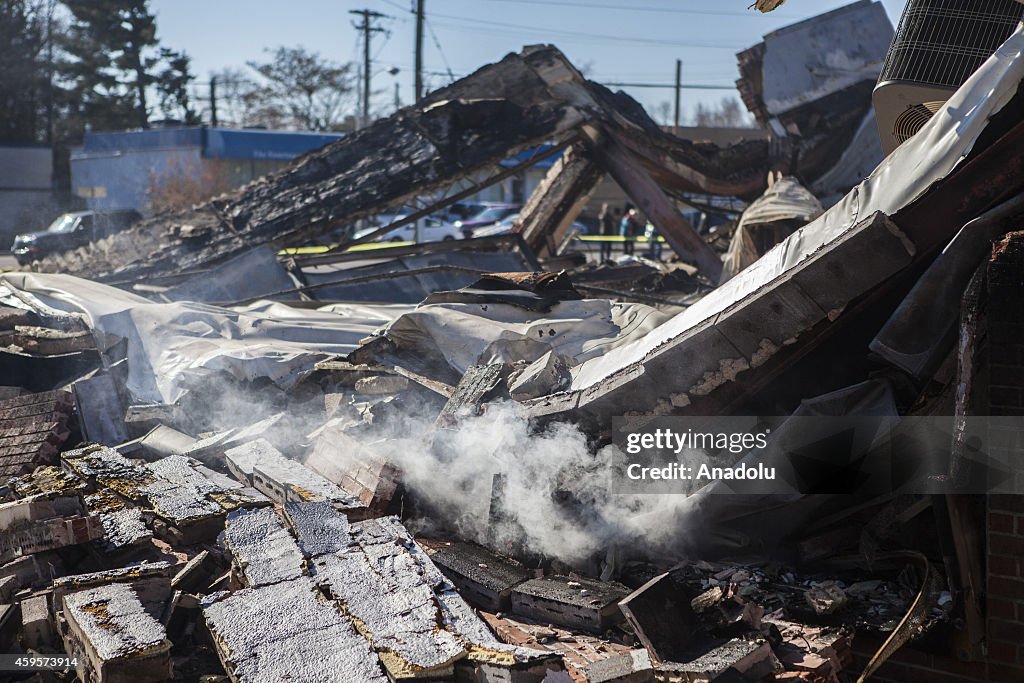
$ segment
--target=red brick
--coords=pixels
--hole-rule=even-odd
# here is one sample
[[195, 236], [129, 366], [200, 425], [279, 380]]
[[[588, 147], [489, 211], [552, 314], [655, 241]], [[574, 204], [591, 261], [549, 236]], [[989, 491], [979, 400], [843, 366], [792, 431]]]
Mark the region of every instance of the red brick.
[[1010, 665], [1003, 665], [995, 663], [990, 663], [988, 667], [988, 680], [992, 683], [1021, 683], [1024, 679], [1024, 668]]
[[993, 555], [988, 558], [988, 570], [990, 574], [1012, 577], [1017, 577], [1019, 574], [1019, 561], [1012, 557]]
[[989, 401], [994, 410], [997, 406], [1014, 407], [1020, 407], [1020, 390], [1014, 387], [998, 386], [991, 386], [989, 392]]
[[1013, 620], [1017, 618], [1017, 612], [1018, 604], [1011, 601], [993, 598], [989, 598], [986, 605], [988, 616], [994, 618]]
[[886, 678], [898, 681], [907, 681], [908, 677], [908, 667], [902, 664], [889, 660], [880, 666], [875, 675], [882, 678]]
[[1014, 523], [1015, 519], [1013, 515], [1005, 513], [990, 512], [988, 522], [989, 531], [993, 532], [1013, 534], [1016, 527]]
[[1008, 344], [994, 344], [990, 349], [989, 354], [991, 363], [1012, 365], [1024, 363], [1024, 347], [1018, 345]]
[[985, 662], [973, 662], [963, 661], [949, 657], [945, 657], [936, 655], [935, 660], [934, 668], [952, 674], [958, 675], [972, 679], [985, 680]]
[[988, 591], [990, 595], [1018, 600], [1024, 600], [1024, 581], [1014, 579], [998, 577], [989, 577], [988, 582]]
[[[1006, 643], [1004, 642], [994, 641], [988, 643], [987, 652], [989, 660], [995, 662], [1017, 664], [1017, 648], [1015, 644]], [[1024, 681], [1022, 677], [1019, 681]]]
[[1016, 645], [1024, 642], [1024, 624], [1014, 621], [1007, 621], [996, 619], [989, 619], [988, 634], [990, 639]]
[[1024, 407], [998, 406], [991, 406], [989, 411], [991, 415], [1003, 417], [1008, 416], [1024, 416]]
[[1024, 556], [1024, 538], [1014, 535], [996, 534], [994, 533], [989, 535], [989, 552], [996, 555], [1019, 556]]
[[908, 667], [907, 674], [906, 683], [974, 683], [985, 680], [985, 667], [983, 663], [976, 664], [978, 671], [973, 675], [962, 675], [954, 673], [950, 673], [934, 668]]
[[934, 664], [933, 656], [927, 653], [913, 647], [908, 646], [900, 649], [889, 660], [921, 667], [931, 668]]
[[1014, 365], [991, 365], [992, 378], [998, 377], [1001, 384], [1018, 387], [1024, 386], [1024, 368]]
[[1024, 513], [1024, 495], [1010, 494], [993, 494], [989, 496], [989, 510], [1004, 511], [1018, 513]]

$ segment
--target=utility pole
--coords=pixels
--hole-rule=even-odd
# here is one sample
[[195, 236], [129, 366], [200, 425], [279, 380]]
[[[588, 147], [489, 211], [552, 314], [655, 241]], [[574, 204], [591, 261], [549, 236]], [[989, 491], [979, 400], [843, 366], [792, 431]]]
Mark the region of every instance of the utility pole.
[[211, 76], [210, 81], [210, 90], [209, 94], [211, 118], [211, 127], [218, 127], [217, 104], [216, 94], [217, 76]]
[[680, 126], [681, 107], [682, 73], [682, 61], [677, 58], [676, 63], [675, 88], [675, 100], [674, 121], [674, 125], [677, 130]]
[[46, 29], [47, 55], [47, 91], [46, 100], [47, 126], [46, 141], [48, 145], [53, 145], [55, 132], [54, 75], [55, 66], [54, 57], [54, 40], [52, 30], [55, 2], [51, 0], [47, 6]]
[[353, 26], [363, 32], [364, 54], [362, 113], [361, 128], [369, 123], [371, 83], [371, 37], [373, 33], [385, 31], [384, 29], [373, 25], [373, 20], [387, 17], [387, 15], [368, 9], [361, 10], [350, 10], [350, 14], [362, 16], [362, 23]]
[[425, 12], [425, 0], [416, 0], [416, 30], [415, 53], [415, 71], [414, 102], [419, 103], [423, 95], [423, 58], [424, 36]]

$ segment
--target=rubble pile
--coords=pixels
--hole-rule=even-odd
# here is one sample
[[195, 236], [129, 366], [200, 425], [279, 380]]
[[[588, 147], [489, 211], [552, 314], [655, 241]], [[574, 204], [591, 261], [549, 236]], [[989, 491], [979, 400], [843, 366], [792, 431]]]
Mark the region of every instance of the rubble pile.
[[[978, 607], [963, 543], [970, 507], [962, 497], [895, 490], [860, 495], [810, 494], [799, 485], [801, 453], [785, 445], [806, 418], [868, 416], [896, 424], [911, 417], [970, 413], [978, 282], [991, 248], [1024, 215], [1023, 29], [978, 70], [924, 128], [827, 209], [787, 164], [812, 150], [815, 169], [829, 172], [823, 139], [743, 142], [728, 148], [678, 139], [660, 130], [632, 100], [587, 81], [553, 46], [528, 47], [270, 176], [186, 213], [159, 215], [100, 243], [0, 276], [0, 366], [7, 368], [0, 402], [0, 652], [71, 656], [82, 681], [432, 681], [542, 683], [789, 681], [836, 683], [857, 678], [852, 643], [865, 632], [886, 640], [864, 676], [905, 643], [940, 649], [954, 631], [978, 643], [969, 614]], [[510, 235], [355, 253], [351, 239], [315, 256], [275, 252], [483, 173], [499, 161], [546, 142], [560, 155]], [[765, 449], [706, 449], [699, 462], [719, 467], [770, 466], [793, 476], [769, 492], [746, 482], [713, 481], [668, 496], [623, 491], [617, 436], [664, 417], [748, 415], [775, 419]], [[672, 259], [582, 265], [563, 239], [597, 181], [607, 173], [640, 206], [674, 252]], [[669, 198], [691, 191], [755, 199], [739, 221], [732, 245], [694, 231]], [[829, 484], [860, 476], [845, 458], [853, 445], [829, 441]], [[891, 436], [870, 443], [894, 471], [904, 453]], [[955, 479], [955, 462], [941, 472], [912, 473], [916, 480]], [[972, 310], [961, 325], [948, 312]]]

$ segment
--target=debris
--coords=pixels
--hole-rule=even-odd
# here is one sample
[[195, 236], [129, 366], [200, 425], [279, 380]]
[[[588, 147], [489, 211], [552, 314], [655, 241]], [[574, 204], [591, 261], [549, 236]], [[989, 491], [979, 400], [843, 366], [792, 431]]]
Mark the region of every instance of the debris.
[[51, 497], [43, 494], [22, 500], [0, 504], [0, 562], [9, 562], [21, 556], [73, 545], [83, 544], [103, 537], [103, 527], [98, 517], [86, 514], [80, 498], [76, 496]]
[[570, 383], [569, 365], [565, 360], [556, 356], [555, 351], [550, 351], [543, 356], [521, 370], [514, 373], [508, 378], [509, 394], [514, 400], [523, 401], [536, 398], [558, 392]]
[[766, 641], [734, 639], [688, 662], [660, 664], [656, 668], [656, 679], [668, 683], [700, 683], [718, 680], [729, 670], [741, 676], [736, 680], [759, 680], [773, 673], [780, 672], [783, 668]]
[[170, 680], [172, 673], [170, 653], [171, 646], [163, 626], [146, 611], [133, 589], [126, 584], [114, 583], [64, 595], [62, 602], [62, 611], [67, 624], [67, 632], [64, 637], [66, 650], [78, 659], [77, 671], [81, 678], [105, 683], [156, 682]]
[[[579, 682], [588, 683], [588, 671], [593, 664], [609, 659], [627, 657], [631, 666], [635, 660], [638, 664], [645, 659], [641, 654], [634, 660], [633, 656], [634, 648], [603, 638], [584, 633], [572, 631], [545, 624], [538, 624], [525, 620], [518, 620], [509, 616], [482, 613], [481, 617], [503, 642], [518, 646], [544, 650], [561, 656], [571, 680], [575, 683]], [[621, 671], [625, 662], [621, 662], [617, 665], [608, 665], [612, 669]]]
[[429, 575], [423, 576], [426, 557], [393, 519], [384, 518], [356, 523], [352, 528], [354, 545], [336, 553], [315, 558], [313, 564], [314, 581], [342, 603], [364, 637], [372, 642], [390, 676], [397, 679], [431, 676], [452, 676], [454, 663], [468, 654], [467, 646], [460, 641], [458, 632], [439, 621], [444, 609], [433, 589], [438, 584]]
[[39, 465], [54, 464], [61, 447], [69, 436], [68, 421], [72, 407], [71, 395], [64, 391], [54, 391], [41, 393], [27, 394], [0, 401], [0, 480], [30, 472]]
[[20, 602], [22, 623], [21, 630], [21, 643], [24, 648], [40, 652], [50, 651], [56, 643], [56, 637], [53, 623], [50, 614], [50, 609], [47, 595], [43, 594], [24, 599]]
[[213, 574], [214, 556], [207, 550], [202, 550], [186, 563], [171, 580], [170, 587], [174, 590], [182, 590], [196, 594], [204, 593], [206, 589], [212, 584]]
[[690, 640], [697, 628], [698, 622], [690, 603], [685, 596], [673, 582], [668, 572], [652, 579], [619, 602], [619, 608], [655, 663], [677, 661], [684, 656], [691, 644]]
[[346, 513], [354, 522], [369, 516], [378, 516], [387, 512], [401, 480], [401, 472], [371, 445], [349, 436], [336, 421], [329, 421], [318, 434], [305, 463], [311, 469], [339, 487], [358, 501], [359, 505], [346, 508]]
[[848, 598], [843, 589], [834, 581], [826, 581], [812, 586], [805, 594], [808, 605], [819, 615], [825, 615], [832, 614], [841, 609], [847, 604]]
[[654, 669], [647, 650], [641, 649], [610, 657], [593, 663], [588, 666], [586, 674], [588, 683], [646, 683], [654, 680]]
[[[423, 195], [481, 171], [519, 151], [553, 140], [576, 137], [583, 125], [592, 125], [621, 135], [620, 167], [628, 160], [630, 169], [615, 176], [620, 181], [646, 164], [655, 168], [679, 191], [716, 191], [742, 195], [760, 187], [767, 168], [768, 141], [753, 141], [739, 145], [743, 151], [717, 155], [666, 134], [634, 103], [585, 80], [557, 49], [550, 46], [532, 46], [424, 98], [422, 102], [297, 160], [288, 170], [257, 181], [225, 197], [186, 212], [148, 219], [79, 253], [45, 259], [39, 266], [48, 270], [130, 279], [194, 270], [273, 240], [288, 245], [321, 234], [403, 200], [414, 190]], [[306, 197], [335, 197], [329, 207]], [[679, 234], [666, 224], [665, 234]], [[223, 230], [226, 220], [233, 229]]]
[[123, 418], [124, 413], [114, 380], [110, 374], [102, 374], [89, 378], [80, 380], [74, 384], [75, 399], [84, 439], [108, 446], [114, 446], [128, 440], [127, 430]]
[[819, 216], [823, 212], [822, 203], [793, 177], [783, 177], [775, 179], [770, 178], [769, 189], [745, 209], [735, 230], [725, 260], [722, 277], [724, 281], [739, 273], [796, 230]]
[[234, 564], [244, 577], [244, 586], [258, 587], [298, 578], [302, 573], [303, 556], [291, 535], [287, 531], [272, 508], [258, 508], [249, 510], [242, 509], [229, 513], [226, 519], [224, 542], [234, 558]]
[[343, 680], [355, 683], [384, 683], [388, 680], [381, 671], [379, 662], [366, 640], [358, 636], [352, 626], [333, 605], [318, 596], [310, 579], [302, 577], [276, 584], [239, 590], [229, 595], [215, 594], [203, 600], [202, 609], [222, 662], [233, 682], [248, 683], [278, 681], [290, 678], [306, 681], [324, 681]]
[[[866, 679], [900, 648], [925, 639], [937, 668], [943, 646], [990, 669], [1012, 650], [1014, 614], [999, 602], [1016, 576], [1017, 500], [935, 492], [984, 480], [967, 418], [1024, 411], [1015, 241], [996, 241], [994, 269], [985, 251], [1022, 217], [1024, 29], [1015, 32], [925, 124], [871, 172], [882, 156], [870, 100], [891, 28], [880, 3], [863, 1], [777, 31], [739, 55], [742, 99], [765, 130], [684, 134], [741, 140], [729, 146], [672, 136], [626, 96], [589, 81], [552, 46], [531, 46], [245, 186], [187, 210], [159, 213], [124, 231], [0, 277], [0, 647], [77, 655], [83, 681], [170, 680], [179, 680], [525, 683], [796, 681], [834, 683], [855, 675], [853, 640], [868, 632], [884, 640], [860, 677]], [[772, 475], [697, 482], [658, 495], [632, 479], [632, 437], [683, 424], [716, 426], [739, 414], [743, 443], [674, 449], [668, 467]], [[433, 243], [374, 246], [368, 242], [424, 218], [429, 225], [502, 180], [515, 197], [511, 233]], [[648, 228], [648, 252], [600, 262], [576, 223], [605, 189], [622, 190]], [[926, 415], [936, 429], [935, 461], [918, 468], [914, 421]], [[1021, 429], [986, 430], [992, 456], [1015, 463]], [[812, 425], [863, 418], [872, 425], [819, 436]]]
[[513, 614], [545, 622], [601, 634], [624, 618], [618, 608], [618, 602], [628, 595], [626, 589], [619, 585], [582, 578], [574, 579], [564, 576], [548, 576], [530, 580], [518, 585], [512, 590], [511, 601]]
[[377, 376], [358, 379], [355, 385], [355, 390], [359, 393], [374, 395], [389, 395], [398, 393], [405, 390], [409, 387], [409, 381], [406, 377], [388, 376]]
[[284, 513], [293, 532], [303, 556], [309, 559], [342, 551], [351, 544], [351, 536], [349, 520], [346, 515], [340, 514], [330, 502], [325, 500], [292, 501], [285, 504]]
[[497, 555], [478, 545], [461, 542], [443, 542], [437, 545], [429, 544], [425, 546], [430, 557], [446, 577], [451, 580], [464, 598], [473, 605], [490, 612], [508, 611], [511, 607], [511, 594], [515, 587], [531, 578], [531, 574], [519, 564]]

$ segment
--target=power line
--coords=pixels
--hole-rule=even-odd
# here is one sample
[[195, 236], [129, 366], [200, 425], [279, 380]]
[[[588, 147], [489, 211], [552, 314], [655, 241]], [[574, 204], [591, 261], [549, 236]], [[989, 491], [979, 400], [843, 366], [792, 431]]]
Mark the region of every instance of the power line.
[[[668, 13], [689, 15], [743, 17], [761, 18], [762, 14], [753, 12], [734, 12], [710, 10], [696, 10], [680, 8], [665, 8], [646, 6], [631, 6], [607, 4], [589, 2], [570, 2], [563, 0], [484, 0], [491, 2], [497, 2], [505, 4], [516, 4], [569, 7], [591, 9], [607, 9], [634, 12]], [[789, 18], [795, 15], [779, 16], [777, 18]]]
[[427, 21], [424, 17], [424, 23], [427, 28], [447, 70], [447, 74], [452, 82], [457, 80], [445, 55], [440, 42], [433, 28], [432, 22]]
[[[691, 42], [643, 37], [631, 37], [615, 35], [553, 29], [549, 27], [533, 26], [450, 15], [433, 13], [433, 17], [459, 22], [475, 24], [503, 29], [525, 30], [534, 33], [538, 32], [555, 37], [560, 36], [571, 38], [582, 38], [607, 42], [614, 42], [644, 45], [655, 45], [712, 49], [735, 49], [735, 45]], [[452, 28], [466, 29], [466, 27], [457, 25]]]
[[[643, 83], [631, 82], [598, 82], [607, 87], [620, 87], [639, 88], [662, 89], [673, 89], [677, 88], [676, 84]], [[708, 84], [704, 85], [694, 84], [681, 84], [677, 86], [681, 89], [698, 90], [735, 90], [735, 85], [716, 85]]]

